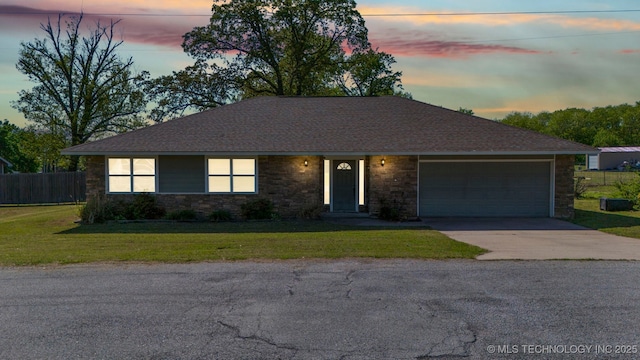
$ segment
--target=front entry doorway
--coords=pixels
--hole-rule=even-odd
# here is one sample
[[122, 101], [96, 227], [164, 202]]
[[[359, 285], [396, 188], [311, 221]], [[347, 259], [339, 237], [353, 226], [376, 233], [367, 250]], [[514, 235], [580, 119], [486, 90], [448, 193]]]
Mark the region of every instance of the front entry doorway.
[[357, 171], [356, 160], [333, 160], [333, 212], [353, 212], [357, 211], [356, 207], [357, 199], [357, 191], [356, 184], [358, 171]]

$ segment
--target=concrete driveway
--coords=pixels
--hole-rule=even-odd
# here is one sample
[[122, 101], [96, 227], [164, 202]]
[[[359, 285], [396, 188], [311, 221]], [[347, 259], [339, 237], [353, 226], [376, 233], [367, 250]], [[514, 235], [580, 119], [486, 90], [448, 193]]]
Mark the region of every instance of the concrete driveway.
[[493, 218], [466, 218], [462, 219], [444, 218], [440, 219], [431, 218], [423, 219], [424, 223], [456, 240], [478, 246], [490, 250], [489, 253], [479, 256], [478, 260], [511, 260], [515, 259], [532, 260], [567, 259], [640, 260], [640, 239], [628, 238], [609, 234], [586, 228], [564, 221], [556, 219], [534, 218], [513, 219]]

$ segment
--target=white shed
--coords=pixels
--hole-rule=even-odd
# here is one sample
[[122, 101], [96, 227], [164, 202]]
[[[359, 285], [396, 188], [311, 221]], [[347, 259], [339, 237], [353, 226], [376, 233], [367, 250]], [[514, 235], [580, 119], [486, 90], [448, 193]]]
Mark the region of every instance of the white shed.
[[590, 170], [614, 170], [621, 169], [625, 164], [629, 164], [631, 166], [635, 166], [640, 163], [640, 146], [636, 146], [632, 147], [605, 147], [599, 148], [600, 153], [596, 155], [587, 155], [587, 168]]

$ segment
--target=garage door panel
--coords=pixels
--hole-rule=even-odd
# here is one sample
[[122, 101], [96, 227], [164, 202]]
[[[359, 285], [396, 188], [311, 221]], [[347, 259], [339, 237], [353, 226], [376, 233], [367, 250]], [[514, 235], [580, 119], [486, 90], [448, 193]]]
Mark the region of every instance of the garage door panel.
[[549, 162], [512, 162], [452, 163], [426, 163], [420, 164], [420, 216], [467, 216], [471, 217], [492, 216], [529, 216], [548, 217], [550, 208], [551, 167]]

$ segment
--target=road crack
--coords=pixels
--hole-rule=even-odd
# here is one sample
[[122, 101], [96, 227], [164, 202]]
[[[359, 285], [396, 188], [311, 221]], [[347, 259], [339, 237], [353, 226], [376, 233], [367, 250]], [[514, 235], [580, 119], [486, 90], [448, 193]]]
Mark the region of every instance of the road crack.
[[475, 333], [471, 330], [466, 322], [460, 321], [458, 326], [443, 337], [441, 341], [433, 345], [425, 355], [417, 357], [417, 360], [423, 360], [435, 358], [462, 358], [470, 356], [470, 348], [472, 344], [476, 342], [477, 338]]
[[234, 332], [236, 338], [243, 340], [251, 340], [259, 342], [273, 347], [277, 349], [288, 350], [298, 352], [299, 349], [291, 345], [279, 344], [267, 337], [256, 335], [258, 334], [243, 335], [239, 327], [225, 322], [218, 319], [217, 323], [226, 328]]

